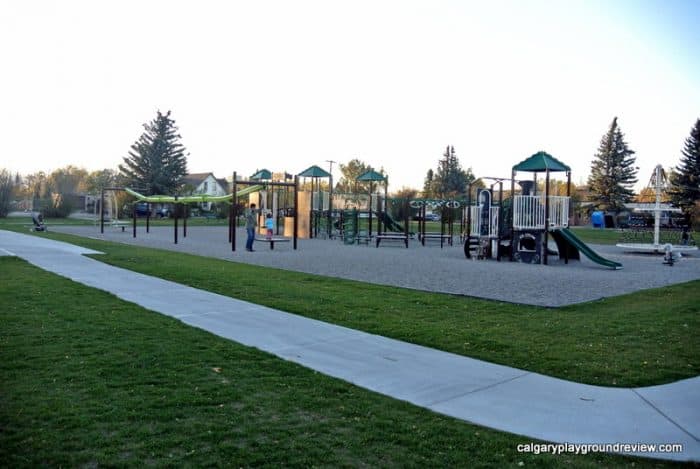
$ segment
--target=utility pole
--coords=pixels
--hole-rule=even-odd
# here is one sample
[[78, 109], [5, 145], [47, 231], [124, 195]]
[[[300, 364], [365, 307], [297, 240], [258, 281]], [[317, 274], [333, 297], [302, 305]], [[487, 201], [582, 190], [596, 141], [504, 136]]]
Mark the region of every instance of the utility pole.
[[330, 172], [332, 176], [332, 172], [333, 164], [338, 162], [331, 160], [327, 160], [325, 161], [329, 163], [329, 174]]

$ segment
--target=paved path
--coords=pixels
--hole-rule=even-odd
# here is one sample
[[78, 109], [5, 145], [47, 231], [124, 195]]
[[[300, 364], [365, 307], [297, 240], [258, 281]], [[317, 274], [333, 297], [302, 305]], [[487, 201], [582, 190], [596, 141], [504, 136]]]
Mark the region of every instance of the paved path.
[[107, 265], [81, 255], [93, 251], [68, 244], [0, 230], [0, 252], [16, 255], [39, 267], [92, 287], [110, 292], [121, 298], [240, 343], [272, 353], [280, 357], [371, 390], [467, 421], [505, 431], [554, 442], [571, 443], [643, 443], [654, 444], [681, 443], [685, 449], [682, 453], [654, 453], [653, 457], [700, 461], [700, 377], [665, 385], [631, 389], [602, 387], [576, 383], [468, 358], [309, 319]]

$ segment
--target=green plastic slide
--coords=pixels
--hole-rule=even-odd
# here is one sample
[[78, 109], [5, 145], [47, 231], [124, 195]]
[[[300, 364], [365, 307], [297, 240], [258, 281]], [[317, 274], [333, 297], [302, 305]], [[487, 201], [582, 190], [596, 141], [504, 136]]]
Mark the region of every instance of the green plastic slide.
[[388, 213], [384, 212], [375, 212], [377, 216], [384, 224], [387, 230], [390, 231], [404, 233], [404, 227], [393, 219]]
[[[226, 201], [230, 202], [232, 198], [232, 194], [221, 196], [213, 196], [205, 194], [178, 197], [177, 199], [173, 196], [158, 195], [150, 196], [145, 196], [128, 188], [124, 188], [125, 192], [143, 202], [156, 203], [185, 203], [208, 202], [222, 202]], [[249, 186], [237, 192], [235, 196], [243, 196], [260, 190], [265, 187], [262, 185], [256, 185], [252, 186]]]
[[553, 230], [553, 234], [559, 234], [563, 239], [589, 258], [592, 261], [601, 265], [614, 269], [619, 269], [623, 268], [621, 263], [604, 258], [598, 254], [582, 241], [569, 229], [558, 229]]

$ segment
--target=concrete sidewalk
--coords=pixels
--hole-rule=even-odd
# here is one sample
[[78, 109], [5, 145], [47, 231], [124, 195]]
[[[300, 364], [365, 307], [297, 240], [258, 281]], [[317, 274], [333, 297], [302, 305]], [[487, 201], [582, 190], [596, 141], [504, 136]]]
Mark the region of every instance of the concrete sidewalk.
[[554, 442], [578, 444], [631, 443], [663, 444], [680, 443], [685, 450], [681, 453], [630, 453], [667, 459], [700, 461], [700, 377], [660, 386], [631, 389], [601, 387], [575, 383], [418, 346], [298, 316], [107, 265], [81, 255], [92, 251], [65, 243], [0, 230], [0, 252], [18, 256], [41, 268], [95, 288], [110, 292], [121, 298], [248, 346], [254, 347], [365, 388], [470, 422], [505, 431]]

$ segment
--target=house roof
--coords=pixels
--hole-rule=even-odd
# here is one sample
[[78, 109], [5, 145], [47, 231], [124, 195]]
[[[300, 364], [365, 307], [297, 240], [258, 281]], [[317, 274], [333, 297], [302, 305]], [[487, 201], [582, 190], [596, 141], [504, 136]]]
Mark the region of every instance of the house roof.
[[305, 170], [298, 174], [298, 176], [303, 177], [331, 177], [331, 174], [323, 169], [316, 165], [313, 165]]
[[525, 160], [512, 167], [513, 171], [542, 172], [550, 171], [551, 172], [570, 172], [570, 167], [555, 158], [551, 155], [543, 151], [534, 154]]
[[208, 172], [206, 173], [192, 173], [188, 174], [182, 178], [183, 184], [189, 184], [195, 187], [199, 186], [210, 174], [214, 177], [212, 172]]
[[228, 191], [228, 187], [229, 185], [228, 181], [224, 178], [216, 178], [216, 180], [220, 186], [224, 191]]

